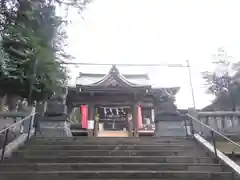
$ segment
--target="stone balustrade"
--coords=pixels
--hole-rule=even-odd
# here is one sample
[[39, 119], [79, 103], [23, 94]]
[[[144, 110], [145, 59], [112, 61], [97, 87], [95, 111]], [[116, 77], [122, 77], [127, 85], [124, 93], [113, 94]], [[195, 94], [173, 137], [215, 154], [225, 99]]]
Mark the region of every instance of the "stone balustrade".
[[[16, 141], [22, 136], [27, 137], [28, 135], [29, 127], [30, 129], [31, 133], [34, 128], [35, 108], [31, 107], [31, 109], [29, 106], [28, 111], [16, 112], [0, 112], [0, 131], [1, 131], [10, 126], [7, 138], [7, 144], [9, 144]], [[0, 149], [2, 148], [4, 140], [5, 140], [6, 136], [6, 131], [0, 133]], [[24, 118], [25, 120], [19, 123], [17, 123], [18, 121], [23, 120]], [[28, 124], [30, 123], [31, 121], [31, 124]]]
[[[240, 134], [240, 110], [239, 112], [225, 111], [218, 111], [208, 112], [194, 111], [193, 109], [189, 109], [189, 111], [188, 113], [192, 116], [196, 118], [205, 124], [209, 126], [215, 130], [225, 135], [230, 136], [239, 136]], [[201, 125], [200, 124], [193, 121], [193, 123], [195, 131], [202, 132], [203, 135], [205, 136], [209, 136], [210, 131], [206, 128]]]

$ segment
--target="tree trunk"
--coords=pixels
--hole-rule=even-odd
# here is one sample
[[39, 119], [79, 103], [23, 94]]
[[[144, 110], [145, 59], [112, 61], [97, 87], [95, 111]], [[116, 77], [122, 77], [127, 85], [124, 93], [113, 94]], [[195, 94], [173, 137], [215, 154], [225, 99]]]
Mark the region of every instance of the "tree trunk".
[[5, 104], [6, 96], [4, 95], [2, 96], [0, 96], [0, 112], [1, 112], [5, 111]]

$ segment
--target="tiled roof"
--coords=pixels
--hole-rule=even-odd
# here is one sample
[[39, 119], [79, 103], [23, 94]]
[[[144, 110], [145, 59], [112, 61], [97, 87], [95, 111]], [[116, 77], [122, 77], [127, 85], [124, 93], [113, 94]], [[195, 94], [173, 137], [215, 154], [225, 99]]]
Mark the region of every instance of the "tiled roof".
[[[80, 73], [80, 75], [77, 79], [76, 85], [96, 85], [100, 83], [106, 79], [109, 78], [114, 67], [112, 67], [112, 68], [108, 74], [103, 74], [85, 73]], [[122, 74], [119, 72], [117, 72], [117, 76], [130, 85], [137, 86], [149, 86], [151, 85], [149, 79], [148, 75], [146, 74]], [[117, 68], [116, 70], [118, 71]]]
[[118, 69], [114, 66], [110, 69], [109, 73], [104, 74], [94, 73], [80, 73], [76, 83], [77, 86], [89, 86], [93, 87], [100, 86], [108, 86], [108, 84], [118, 84], [119, 82], [128, 86], [135, 87], [150, 87], [151, 89], [150, 91], [159, 95], [160, 96], [175, 96], [177, 92], [178, 92], [180, 88], [178, 87], [168, 87], [170, 88], [162, 87], [153, 87], [151, 83], [148, 74], [121, 74]]

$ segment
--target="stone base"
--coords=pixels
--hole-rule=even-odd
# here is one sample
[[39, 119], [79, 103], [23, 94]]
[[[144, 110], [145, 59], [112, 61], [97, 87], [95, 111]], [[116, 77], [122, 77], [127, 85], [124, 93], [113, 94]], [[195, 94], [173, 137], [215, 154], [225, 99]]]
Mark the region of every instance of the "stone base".
[[47, 106], [45, 114], [45, 116], [59, 116], [65, 114], [67, 114], [67, 106], [65, 104], [61, 104], [52, 102], [53, 103], [48, 103]]
[[158, 121], [155, 126], [155, 129], [154, 136], [158, 137], [165, 136], [186, 136], [186, 132], [185, 128], [184, 123], [183, 121]]
[[69, 123], [65, 122], [67, 121], [59, 122], [60, 121], [56, 122], [41, 122], [40, 125], [40, 133], [38, 134], [39, 136], [50, 137], [72, 137], [72, 133], [71, 132]]
[[176, 113], [163, 113], [157, 115], [155, 121], [155, 129], [154, 136], [158, 137], [165, 136], [186, 136], [186, 132], [185, 125], [183, 117]]

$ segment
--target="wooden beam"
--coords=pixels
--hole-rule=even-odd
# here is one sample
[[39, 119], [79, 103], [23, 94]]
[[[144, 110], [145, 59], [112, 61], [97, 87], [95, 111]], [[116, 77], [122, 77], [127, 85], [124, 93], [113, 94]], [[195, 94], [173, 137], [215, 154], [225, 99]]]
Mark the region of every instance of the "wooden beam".
[[[106, 105], [121, 106], [128, 106], [132, 104], [133, 102], [130, 101], [126, 102], [117, 102], [103, 101], [95, 102], [84, 101], [80, 102], [73, 102], [73, 105], [77, 107], [85, 104], [89, 104], [104, 105], [102, 106]], [[154, 107], [154, 104], [152, 103], [146, 103], [142, 102], [144, 103], [140, 102], [142, 103], [138, 103], [142, 105], [141, 106], [146, 108], [150, 108]]]

